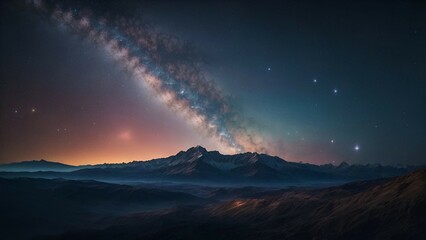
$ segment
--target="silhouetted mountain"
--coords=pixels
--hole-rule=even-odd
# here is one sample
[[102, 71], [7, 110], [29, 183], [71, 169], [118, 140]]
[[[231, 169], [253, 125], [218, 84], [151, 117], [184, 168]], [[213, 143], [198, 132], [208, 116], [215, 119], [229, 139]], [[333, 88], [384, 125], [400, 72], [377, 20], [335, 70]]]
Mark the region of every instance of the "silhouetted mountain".
[[19, 162], [6, 164], [0, 164], [0, 171], [11, 172], [26, 172], [47, 171], [56, 171], [58, 172], [71, 171], [79, 169], [79, 167], [68, 165], [62, 163], [56, 162], [52, 162], [41, 159], [42, 160], [35, 160]]
[[269, 240], [276, 239], [423, 239], [426, 233], [426, 170], [420, 170], [408, 175], [391, 179], [352, 183], [330, 188], [309, 190], [293, 190], [265, 197], [246, 199], [238, 199], [205, 208], [200, 208], [187, 206], [171, 211], [159, 213], [147, 213], [121, 218], [117, 224], [100, 230], [92, 229], [71, 232], [52, 238], [75, 239], [110, 239], [114, 236], [118, 236], [122, 239], [261, 239]]
[[78, 166], [82, 169], [66, 173], [45, 172], [41, 173], [0, 173], [4, 177], [44, 177], [51, 178], [58, 177], [76, 179], [115, 180], [140, 180], [198, 182], [221, 184], [302, 184], [310, 182], [338, 182], [371, 179], [403, 175], [415, 169], [414, 167], [398, 167], [375, 165], [351, 165], [343, 163], [336, 167], [330, 164], [322, 165], [289, 162], [275, 156], [250, 152], [233, 155], [223, 155], [216, 151], [208, 151], [200, 145], [181, 152], [173, 156], [147, 161], [136, 161], [120, 164], [105, 164], [89, 166]]

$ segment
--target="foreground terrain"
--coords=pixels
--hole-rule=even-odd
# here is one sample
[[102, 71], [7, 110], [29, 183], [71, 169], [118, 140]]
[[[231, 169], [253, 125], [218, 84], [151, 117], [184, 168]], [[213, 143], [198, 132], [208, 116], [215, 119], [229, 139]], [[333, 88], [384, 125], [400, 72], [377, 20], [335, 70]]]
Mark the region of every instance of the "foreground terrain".
[[422, 239], [426, 232], [426, 170], [419, 170], [410, 174], [394, 178], [355, 182], [327, 188], [288, 188], [284, 189], [249, 187], [210, 187], [198, 185], [149, 184], [132, 186], [91, 181], [79, 181], [59, 179], [54, 180], [25, 178], [7, 179], [0, 179], [0, 221], [2, 228], [0, 239], [26, 239], [30, 238], [49, 239], [219, 239]]

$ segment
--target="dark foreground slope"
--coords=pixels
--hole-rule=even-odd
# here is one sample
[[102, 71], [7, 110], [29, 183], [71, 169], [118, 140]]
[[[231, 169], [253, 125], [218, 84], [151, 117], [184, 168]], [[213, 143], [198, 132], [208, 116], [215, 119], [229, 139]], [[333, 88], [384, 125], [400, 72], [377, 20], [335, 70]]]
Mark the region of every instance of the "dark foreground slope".
[[0, 179], [0, 239], [26, 239], [45, 234], [57, 234], [72, 230], [89, 227], [94, 228], [111, 224], [110, 218], [114, 224], [116, 218], [136, 212], [150, 211], [172, 207], [182, 204], [197, 204], [204, 203], [204, 200], [190, 194], [142, 187], [103, 183], [94, 181], [77, 181], [57, 179], [53, 180], [41, 179]]
[[208, 213], [221, 219], [231, 219], [249, 225], [254, 223], [257, 229], [247, 236], [264, 236], [262, 232], [266, 230], [270, 235], [270, 239], [310, 239], [314, 238], [327, 239], [423, 239], [425, 232], [424, 227], [426, 223], [426, 171], [422, 170], [406, 176], [400, 177], [385, 183], [375, 186], [369, 186], [363, 191], [356, 193], [359, 188], [368, 183], [356, 183], [317, 191], [303, 192], [289, 192], [277, 197], [244, 201], [237, 200], [211, 209]]
[[294, 190], [272, 196], [248, 199], [237, 199], [217, 205], [201, 208], [185, 207], [166, 212], [155, 212], [140, 214], [118, 219], [115, 224], [105, 229], [77, 231], [55, 236], [54, 238], [71, 239], [222, 239], [424, 239], [426, 222], [426, 170], [420, 170], [411, 174], [393, 179], [370, 182], [358, 182], [335, 187], [317, 190]]

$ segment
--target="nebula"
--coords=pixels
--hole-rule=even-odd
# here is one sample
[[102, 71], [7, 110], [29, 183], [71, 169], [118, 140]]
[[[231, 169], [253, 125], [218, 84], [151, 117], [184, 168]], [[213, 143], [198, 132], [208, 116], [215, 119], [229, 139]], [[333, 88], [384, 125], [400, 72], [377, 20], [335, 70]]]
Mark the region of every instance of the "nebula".
[[228, 98], [219, 89], [214, 82], [206, 78], [202, 68], [200, 59], [190, 45], [171, 35], [157, 31], [149, 24], [144, 21], [129, 19], [122, 17], [99, 17], [90, 10], [67, 6], [62, 6], [41, 1], [33, 1], [31, 7], [56, 24], [62, 26], [106, 50], [133, 78], [150, 91], [171, 110], [183, 116], [194, 127], [206, 136], [211, 138], [226, 152], [232, 153], [249, 151], [266, 152], [271, 148], [265, 138], [250, 128], [241, 113], [235, 110]]

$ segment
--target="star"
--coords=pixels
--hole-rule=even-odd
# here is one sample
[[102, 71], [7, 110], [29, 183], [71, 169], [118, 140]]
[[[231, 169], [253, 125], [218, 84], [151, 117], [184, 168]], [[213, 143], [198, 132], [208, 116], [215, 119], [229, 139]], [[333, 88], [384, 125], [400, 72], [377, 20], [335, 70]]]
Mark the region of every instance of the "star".
[[359, 151], [360, 150], [360, 146], [359, 145], [355, 145], [354, 149], [355, 151]]
[[329, 142], [334, 143], [334, 140], [333, 139]]
[[36, 111], [35, 107], [34, 109], [33, 107], [31, 110], [32, 113], [35, 113]]
[[269, 71], [273, 70], [269, 67], [266, 69]]
[[317, 79], [313, 79], [313, 82], [316, 83], [317, 83]]
[[15, 115], [17, 112], [18, 114], [18, 110], [14, 110]]
[[334, 88], [333, 91], [334, 94], [337, 94], [338, 93], [338, 89], [336, 88]]

